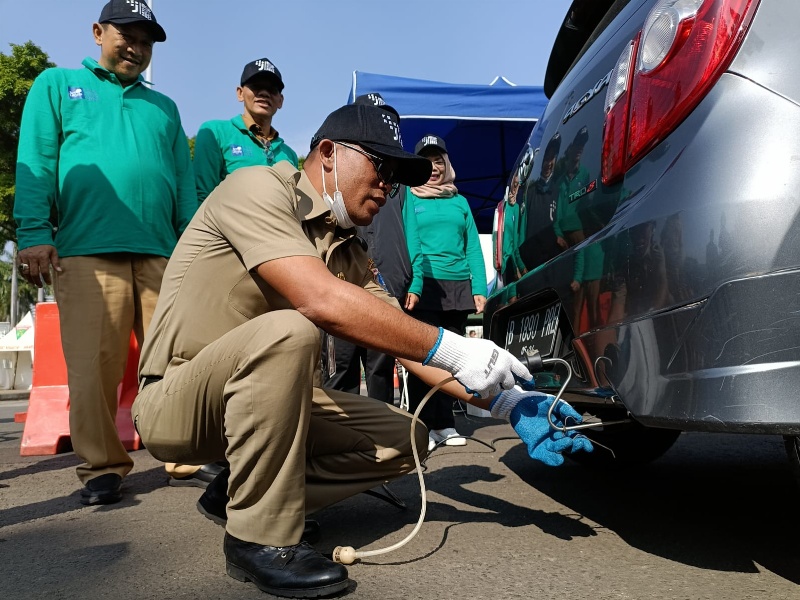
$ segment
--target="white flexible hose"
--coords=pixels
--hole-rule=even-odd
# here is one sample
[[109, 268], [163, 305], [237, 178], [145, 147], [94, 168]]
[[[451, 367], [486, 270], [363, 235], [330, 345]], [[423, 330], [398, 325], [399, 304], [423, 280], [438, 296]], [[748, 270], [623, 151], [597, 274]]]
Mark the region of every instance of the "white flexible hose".
[[420, 412], [431, 397], [444, 385], [456, 379], [453, 377], [448, 377], [436, 384], [424, 397], [415, 411], [411, 421], [410, 438], [413, 456], [419, 480], [421, 497], [421, 507], [419, 519], [411, 533], [402, 540], [388, 547], [374, 550], [357, 551], [352, 547], [337, 546], [334, 550], [332, 556], [334, 561], [344, 564], [352, 564], [358, 559], [388, 553], [398, 549], [407, 544], [418, 532], [423, 524], [426, 512], [426, 492], [419, 455], [416, 444], [416, 426]]

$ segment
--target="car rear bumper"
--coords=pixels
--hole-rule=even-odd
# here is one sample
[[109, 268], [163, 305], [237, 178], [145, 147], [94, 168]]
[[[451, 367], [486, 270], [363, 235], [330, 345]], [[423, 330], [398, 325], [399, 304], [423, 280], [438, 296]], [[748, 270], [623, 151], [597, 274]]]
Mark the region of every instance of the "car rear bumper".
[[641, 424], [686, 430], [800, 435], [800, 269], [726, 282], [718, 287], [706, 300], [656, 314], [647, 318], [587, 334], [574, 343], [599, 350], [606, 359], [596, 362], [605, 373], [597, 373], [598, 380], [608, 381], [624, 406]]

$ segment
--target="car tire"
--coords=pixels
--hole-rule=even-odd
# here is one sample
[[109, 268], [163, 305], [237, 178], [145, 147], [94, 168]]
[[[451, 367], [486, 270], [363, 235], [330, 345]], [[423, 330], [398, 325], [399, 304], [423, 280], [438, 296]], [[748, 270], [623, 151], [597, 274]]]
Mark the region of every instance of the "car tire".
[[[649, 463], [658, 458], [668, 451], [677, 440], [682, 431], [678, 430], [645, 427], [635, 422], [628, 424], [612, 426], [605, 430], [584, 429], [580, 432], [596, 444], [592, 453], [581, 452], [566, 455], [577, 463], [587, 466], [605, 468], [620, 468], [641, 466]], [[613, 450], [613, 455], [606, 448]]]

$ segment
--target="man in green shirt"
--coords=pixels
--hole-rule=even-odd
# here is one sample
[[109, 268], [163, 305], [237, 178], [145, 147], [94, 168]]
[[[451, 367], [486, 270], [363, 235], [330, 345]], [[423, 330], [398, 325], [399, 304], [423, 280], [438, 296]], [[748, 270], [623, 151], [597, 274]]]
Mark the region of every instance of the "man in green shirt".
[[67, 366], [70, 403], [70, 433], [73, 450], [85, 462], [76, 469], [82, 483], [81, 502], [88, 505], [113, 503], [121, 500], [121, 481], [134, 465], [116, 431], [117, 389], [125, 369], [132, 329], [141, 345], [159, 294], [163, 271], [179, 237], [197, 209], [190, 154], [177, 107], [171, 99], [147, 87], [141, 75], [151, 61], [153, 42], [165, 41], [166, 35], [145, 2], [109, 1], [91, 31], [100, 50], [99, 62], [87, 57], [80, 69], [50, 68], [37, 77], [26, 100], [20, 130], [14, 214], [18, 227], [20, 273], [33, 285], [51, 284], [51, 266], [54, 270], [63, 350]]
[[286, 144], [272, 125], [272, 119], [283, 104], [284, 98], [282, 92], [284, 85], [280, 71], [268, 58], [261, 58], [248, 63], [244, 68], [237, 91], [237, 99], [244, 104], [244, 113], [227, 120], [212, 120], [202, 124], [195, 139], [194, 168], [198, 199], [202, 202], [227, 175], [240, 167], [262, 165], [271, 166], [280, 161], [285, 160], [298, 167], [298, 155]]

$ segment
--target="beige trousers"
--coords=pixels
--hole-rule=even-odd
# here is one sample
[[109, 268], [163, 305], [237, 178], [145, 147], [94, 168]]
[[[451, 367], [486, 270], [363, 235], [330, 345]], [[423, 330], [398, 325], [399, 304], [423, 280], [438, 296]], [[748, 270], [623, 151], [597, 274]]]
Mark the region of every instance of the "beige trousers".
[[[132, 409], [135, 424], [148, 450], [159, 460], [203, 465], [226, 457], [231, 465], [227, 531], [238, 539], [277, 547], [299, 543], [305, 515], [414, 469], [409, 436], [412, 416], [392, 406], [369, 398], [312, 386], [319, 361], [320, 338], [318, 329], [297, 311], [283, 310], [262, 315], [234, 329], [200, 351], [190, 362], [173, 361], [162, 380], [141, 389]], [[417, 446], [424, 457], [427, 446], [427, 429], [420, 423], [415, 430]]]
[[76, 468], [78, 476], [84, 484], [92, 478], [109, 473], [116, 473], [123, 477], [131, 470], [133, 463], [119, 439], [115, 422], [118, 404], [117, 390], [123, 376], [127, 360], [131, 331], [135, 333], [140, 346], [151, 319], [156, 303], [167, 258], [155, 256], [115, 253], [109, 254], [61, 258], [62, 273], [56, 272], [55, 291], [59, 311], [62, 345], [67, 368], [70, 399], [69, 419], [71, 440], [74, 451], [85, 463]]

